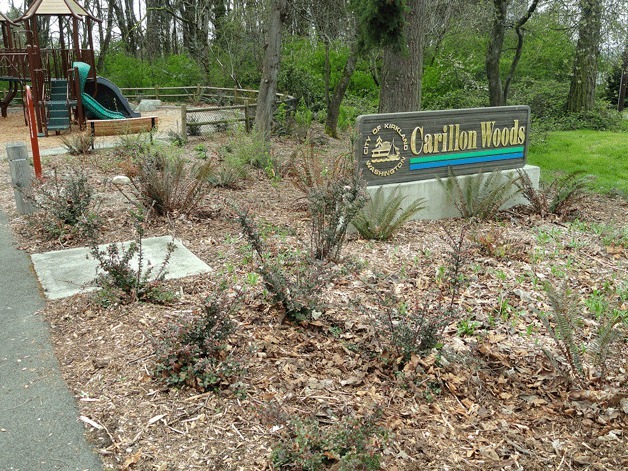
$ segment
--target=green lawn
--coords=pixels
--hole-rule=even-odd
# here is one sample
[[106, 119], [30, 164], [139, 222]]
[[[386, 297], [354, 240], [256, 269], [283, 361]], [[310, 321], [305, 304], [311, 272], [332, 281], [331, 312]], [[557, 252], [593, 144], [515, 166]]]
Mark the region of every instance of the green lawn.
[[580, 130], [578, 131], [563, 131], [551, 132], [535, 138], [529, 146], [528, 163], [541, 167], [543, 179], [551, 178], [562, 172], [583, 171], [595, 177], [591, 185], [593, 190], [605, 193], [616, 191], [628, 197], [628, 132], [619, 132]]

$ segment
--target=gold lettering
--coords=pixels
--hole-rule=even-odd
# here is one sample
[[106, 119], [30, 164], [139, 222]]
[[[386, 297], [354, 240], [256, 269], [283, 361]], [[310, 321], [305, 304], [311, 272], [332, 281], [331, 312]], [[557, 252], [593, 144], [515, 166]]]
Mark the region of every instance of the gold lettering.
[[[468, 136], [467, 132], [463, 131], [462, 132], [458, 134], [456, 144], [456, 150], [465, 150], [467, 149], [468, 141]], [[458, 139], [460, 144], [458, 148], [458, 146]]]
[[482, 148], [491, 147], [491, 138], [492, 138], [495, 121], [487, 122], [481, 122], [482, 140]]
[[425, 134], [424, 137], [424, 153], [427, 154], [432, 154], [434, 151], [434, 146], [433, 139], [431, 134]]
[[434, 136], [434, 153], [439, 153], [438, 145], [443, 142], [443, 134], [439, 133], [436, 133]]
[[519, 144], [523, 144], [525, 141], [526, 132], [526, 128], [523, 126], [522, 125], [519, 129], [519, 132], [518, 136], [519, 140]]
[[469, 149], [477, 149], [477, 131], [473, 130], [469, 130], [471, 131], [468, 131], [469, 137]]
[[[422, 152], [423, 148], [423, 127], [418, 126], [414, 129], [412, 133], [410, 144], [411, 151], [414, 155], [418, 155]], [[417, 134], [420, 134], [419, 138], [420, 142], [420, 146], [417, 150]]]
[[500, 133], [499, 129], [495, 129], [493, 132], [492, 141], [492, 145], [495, 147], [499, 147], [500, 145]]
[[503, 128], [501, 132], [501, 142], [502, 146], [506, 146], [509, 145], [509, 129], [507, 128]]
[[510, 134], [509, 136], [511, 145], [512, 144], [517, 144], [518, 142], [518, 136], [519, 120], [514, 120], [514, 124], [512, 128], [510, 130]]

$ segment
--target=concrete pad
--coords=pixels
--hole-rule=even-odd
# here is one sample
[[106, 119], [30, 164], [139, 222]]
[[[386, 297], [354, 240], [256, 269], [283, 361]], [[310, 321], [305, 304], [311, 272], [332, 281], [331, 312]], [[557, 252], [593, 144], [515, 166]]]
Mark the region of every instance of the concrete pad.
[[[98, 262], [92, 258], [88, 247], [82, 247], [31, 255], [34, 268], [45, 294], [48, 299], [59, 299], [83, 292], [95, 290], [95, 286], [89, 286], [97, 274]], [[142, 239], [142, 247], [145, 267], [149, 264], [154, 267], [152, 275], [156, 275], [167, 254], [167, 245], [173, 241], [176, 246], [166, 270], [166, 279], [173, 279], [211, 271], [210, 267], [192, 253], [178, 240], [174, 240], [169, 236]], [[104, 251], [109, 244], [103, 244], [98, 247]], [[137, 269], [137, 259], [133, 259], [134, 265]], [[121, 243], [126, 247], [131, 241]]]
[[[382, 188], [383, 196], [387, 197], [395, 191], [405, 197], [401, 205], [404, 209], [417, 199], [423, 198], [426, 207], [414, 215], [412, 219], [430, 219], [435, 220], [439, 219], [461, 217], [460, 213], [450, 199], [446, 190], [437, 178], [412, 182], [367, 187], [368, 192], [372, 198], [380, 187]], [[541, 169], [537, 166], [527, 165], [521, 169], [526, 173], [534, 185], [538, 190]], [[526, 204], [527, 202], [523, 196], [517, 193], [512, 195], [510, 199], [505, 203], [501, 209], [506, 209], [519, 204]], [[457, 176], [463, 188], [472, 179], [477, 178], [482, 174]], [[499, 171], [503, 178], [514, 178], [518, 176], [517, 169]]]

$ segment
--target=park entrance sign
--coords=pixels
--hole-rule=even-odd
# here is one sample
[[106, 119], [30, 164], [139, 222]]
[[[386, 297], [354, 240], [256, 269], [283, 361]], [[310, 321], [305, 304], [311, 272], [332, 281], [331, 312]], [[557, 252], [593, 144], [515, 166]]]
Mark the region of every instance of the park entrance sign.
[[513, 169], [524, 167], [526, 160], [530, 120], [530, 109], [526, 106], [505, 106], [485, 108], [384, 114], [362, 115], [357, 120], [359, 136], [356, 146], [356, 158], [358, 169], [369, 186], [410, 182], [448, 176], [450, 167], [455, 175], [466, 175], [486, 171]]

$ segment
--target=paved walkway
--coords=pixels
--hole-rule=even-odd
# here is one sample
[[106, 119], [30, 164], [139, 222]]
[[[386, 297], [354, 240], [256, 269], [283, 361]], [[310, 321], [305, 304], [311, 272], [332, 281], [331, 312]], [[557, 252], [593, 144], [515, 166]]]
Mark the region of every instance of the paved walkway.
[[47, 325], [37, 311], [44, 307], [44, 301], [27, 255], [17, 250], [5, 214], [0, 212], [0, 470], [42, 471], [55, 470], [102, 470], [102, 463], [84, 439], [84, 427], [78, 420], [79, 413], [73, 398], [62, 378], [49, 339]]

